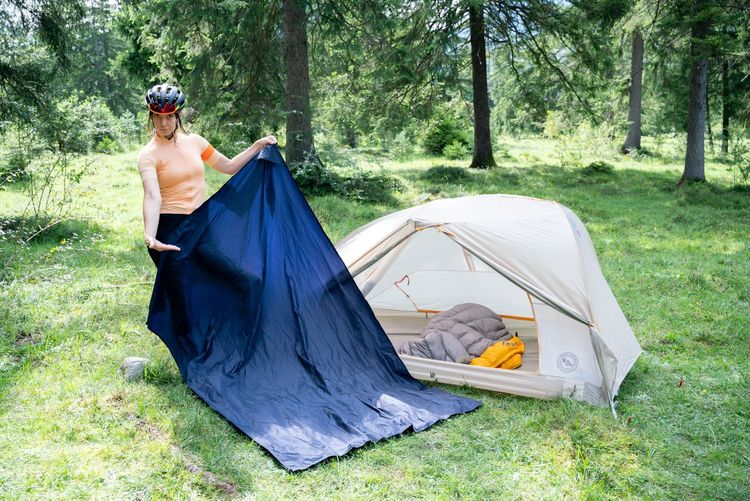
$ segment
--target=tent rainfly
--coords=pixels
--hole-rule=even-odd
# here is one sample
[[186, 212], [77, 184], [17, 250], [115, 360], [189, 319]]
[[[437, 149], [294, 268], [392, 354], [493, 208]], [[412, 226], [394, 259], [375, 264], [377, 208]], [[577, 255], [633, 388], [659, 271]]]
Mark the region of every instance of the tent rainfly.
[[568, 397], [614, 409], [614, 399], [621, 384], [642, 350], [602, 273], [590, 236], [580, 219], [572, 210], [553, 201], [510, 195], [490, 194], [437, 200], [381, 217], [355, 230], [335, 245], [340, 255], [394, 346], [417, 338], [431, 317], [457, 304], [471, 302], [482, 304], [496, 312], [512, 332], [517, 332], [526, 345], [522, 366], [511, 371], [400, 355], [412, 375], [417, 378], [540, 398]]

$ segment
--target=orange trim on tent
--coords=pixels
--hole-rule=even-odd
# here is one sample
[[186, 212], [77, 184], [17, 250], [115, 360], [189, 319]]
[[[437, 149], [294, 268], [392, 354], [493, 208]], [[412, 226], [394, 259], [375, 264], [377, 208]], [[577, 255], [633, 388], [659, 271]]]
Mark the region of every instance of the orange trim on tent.
[[[497, 314], [499, 317], [504, 318], [525, 321], [529, 321], [534, 322], [536, 318], [532, 317], [526, 317], [513, 315], [501, 314]], [[415, 311], [422, 313], [441, 313], [441, 310], [418, 309]]]

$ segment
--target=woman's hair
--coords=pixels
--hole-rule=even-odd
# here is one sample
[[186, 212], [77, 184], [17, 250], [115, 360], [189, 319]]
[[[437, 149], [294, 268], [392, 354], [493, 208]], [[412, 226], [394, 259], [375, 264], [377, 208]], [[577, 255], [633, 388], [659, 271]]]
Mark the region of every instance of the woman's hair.
[[[147, 129], [150, 136], [155, 135], [155, 129], [153, 121], [153, 116], [155, 113], [149, 110], [147, 121]], [[174, 113], [176, 116], [176, 126], [175, 130], [179, 130], [186, 135], [187, 133], [183, 126], [181, 115], [181, 110]]]

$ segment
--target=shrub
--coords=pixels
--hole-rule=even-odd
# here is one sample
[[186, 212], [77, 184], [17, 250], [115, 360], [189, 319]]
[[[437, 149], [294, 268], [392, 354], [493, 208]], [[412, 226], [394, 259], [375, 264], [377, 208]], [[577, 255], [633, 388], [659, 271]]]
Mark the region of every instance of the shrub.
[[424, 172], [420, 177], [422, 179], [431, 183], [442, 184], [457, 184], [465, 181], [470, 178], [470, 174], [464, 169], [460, 167], [444, 166], [435, 166]]
[[393, 157], [397, 160], [402, 161], [413, 155], [415, 150], [414, 143], [407, 130], [402, 130], [392, 141], [390, 150]]
[[610, 164], [606, 162], [602, 161], [596, 161], [590, 163], [583, 169], [583, 173], [591, 175], [596, 174], [609, 174], [614, 172], [614, 167]]
[[443, 114], [434, 122], [427, 129], [423, 142], [423, 146], [427, 152], [440, 155], [443, 154], [445, 147], [456, 141], [468, 147], [469, 141], [465, 133], [463, 133], [457, 120], [446, 114]]
[[547, 138], [551, 138], [553, 139], [558, 138], [561, 134], [563, 120], [560, 112], [554, 112], [550, 110], [546, 110], [546, 116], [543, 128], [543, 136]]
[[140, 121], [138, 121], [133, 113], [129, 111], [125, 111], [118, 119], [118, 128], [123, 137], [124, 141], [130, 146], [135, 138], [136, 139], [140, 140], [139, 135], [141, 128]]
[[98, 153], [105, 153], [110, 154], [120, 150], [117, 144], [111, 137], [105, 136], [95, 144], [94, 151]]
[[50, 106], [47, 111], [33, 126], [44, 139], [52, 145], [53, 149], [72, 154], [86, 154], [93, 150], [101, 152], [100, 147], [110, 152], [119, 150], [118, 141], [122, 139], [125, 134], [122, 129], [122, 121], [114, 116], [104, 101], [97, 97], [87, 97], [83, 99], [77, 95], [72, 95], [56, 102], [54, 106]]
[[337, 176], [331, 169], [309, 156], [304, 162], [291, 164], [289, 166], [291, 174], [302, 191], [310, 195], [321, 195], [334, 193], [338, 180]]
[[562, 167], [584, 167], [586, 159], [590, 159], [594, 161], [609, 161], [618, 158], [619, 144], [615, 144], [610, 138], [612, 134], [611, 126], [607, 125], [595, 128], [587, 122], [583, 122], [577, 128], [575, 133], [570, 136], [561, 136], [556, 147], [556, 154]]
[[21, 149], [13, 149], [7, 157], [7, 161], [1, 164], [0, 165], [0, 185], [7, 183], [29, 178], [29, 172], [27, 169], [30, 163], [29, 158]]
[[[389, 201], [391, 190], [401, 191], [403, 187], [399, 181], [393, 177], [372, 173], [358, 168], [351, 154], [342, 151], [334, 152], [331, 148], [326, 148], [326, 153], [320, 153], [321, 161], [325, 158], [326, 162], [319, 162], [310, 157], [305, 162], [289, 165], [290, 171], [301, 190], [307, 195], [318, 196], [331, 194], [355, 200], [379, 203]], [[337, 159], [343, 163], [343, 167], [331, 163], [332, 159]]]
[[451, 159], [459, 159], [467, 157], [470, 153], [470, 150], [462, 142], [458, 141], [454, 141], [444, 147], [443, 154], [446, 158]]
[[729, 154], [729, 158], [730, 164], [728, 168], [733, 177], [735, 185], [743, 187], [750, 186], [750, 145], [747, 140], [743, 138], [740, 134], [736, 134], [730, 143]]
[[497, 141], [493, 146], [493, 156], [497, 159], [511, 159], [513, 158], [510, 152], [508, 145], [501, 141]]
[[122, 129], [122, 121], [113, 114], [104, 101], [97, 97], [85, 99], [80, 105], [88, 111], [87, 132], [91, 139], [91, 143], [96, 152], [111, 153], [121, 150], [118, 142], [124, 138], [125, 134]]
[[378, 203], [388, 202], [391, 197], [390, 192], [403, 190], [402, 184], [395, 178], [388, 176], [359, 170], [348, 176], [342, 176], [339, 180], [336, 187], [336, 193], [340, 196], [365, 202]]

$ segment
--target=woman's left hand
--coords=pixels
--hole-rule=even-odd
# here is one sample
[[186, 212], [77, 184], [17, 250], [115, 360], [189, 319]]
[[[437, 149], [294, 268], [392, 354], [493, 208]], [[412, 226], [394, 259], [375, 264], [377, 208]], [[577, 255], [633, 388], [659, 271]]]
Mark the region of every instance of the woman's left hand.
[[277, 140], [276, 139], [273, 135], [269, 135], [262, 138], [257, 141], [257, 143], [261, 145], [261, 147], [265, 147], [266, 145], [273, 144], [277, 144]]

